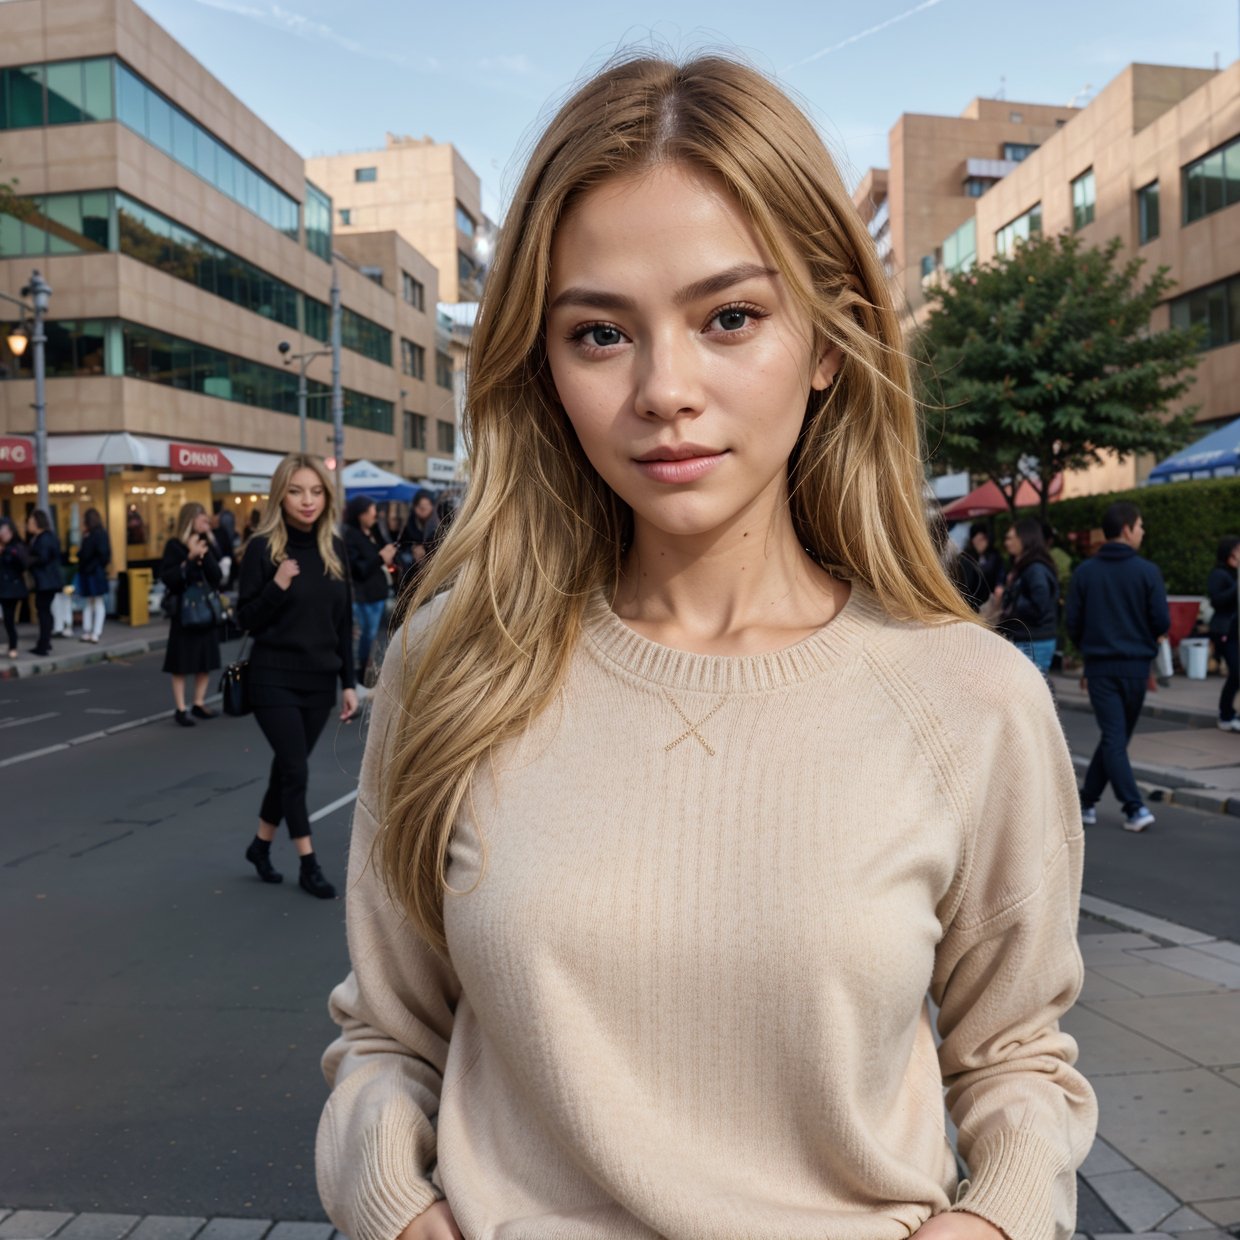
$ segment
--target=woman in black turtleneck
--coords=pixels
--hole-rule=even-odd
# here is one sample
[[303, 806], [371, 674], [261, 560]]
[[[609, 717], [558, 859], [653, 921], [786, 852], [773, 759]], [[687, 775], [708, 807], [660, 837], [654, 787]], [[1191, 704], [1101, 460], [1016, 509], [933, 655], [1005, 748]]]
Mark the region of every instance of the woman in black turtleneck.
[[283, 880], [270, 861], [270, 846], [282, 817], [300, 855], [300, 887], [319, 898], [333, 898], [336, 890], [324, 876], [313, 851], [306, 800], [309, 756], [335, 705], [337, 681], [343, 690], [342, 722], [353, 718], [358, 708], [352, 653], [352, 600], [344, 546], [335, 533], [337, 518], [333, 480], [320, 457], [290, 454], [276, 469], [264, 518], [246, 547], [241, 570], [237, 619], [254, 640], [249, 662], [249, 686], [255, 717], [274, 753], [270, 779], [261, 807], [258, 832], [245, 853], [263, 881], [275, 884]]

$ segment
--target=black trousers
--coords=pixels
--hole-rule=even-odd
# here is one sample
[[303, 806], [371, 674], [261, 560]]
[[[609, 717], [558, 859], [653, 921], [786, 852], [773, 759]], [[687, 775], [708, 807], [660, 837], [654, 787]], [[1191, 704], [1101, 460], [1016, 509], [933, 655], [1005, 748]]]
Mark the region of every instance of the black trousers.
[[1228, 670], [1220, 695], [1218, 712], [1220, 720], [1228, 721], [1236, 715], [1235, 699], [1240, 687], [1240, 643], [1234, 634], [1212, 636], [1217, 657], [1224, 662]]
[[261, 820], [278, 826], [282, 820], [287, 821], [290, 837], [296, 839], [310, 836], [311, 830], [306, 802], [309, 771], [309, 757], [334, 708], [334, 702], [317, 695], [300, 704], [274, 705], [255, 704], [253, 714], [274, 753], [268, 785], [260, 810]]
[[51, 647], [52, 627], [52, 602], [59, 590], [37, 590], [36, 595], [36, 604], [39, 632], [36, 648], [41, 653], [48, 653]]
[[1146, 678], [1110, 676], [1087, 670], [1087, 684], [1090, 702], [1101, 731], [1101, 738], [1087, 770], [1081, 794], [1082, 805], [1089, 807], [1097, 803], [1109, 782], [1126, 815], [1132, 814], [1143, 805], [1127, 752], [1127, 746], [1141, 714], [1147, 686]]
[[16, 622], [17, 613], [22, 600], [18, 598], [0, 600], [0, 606], [3, 612], [3, 619], [7, 640], [7, 650], [13, 650], [18, 648], [18, 640]]

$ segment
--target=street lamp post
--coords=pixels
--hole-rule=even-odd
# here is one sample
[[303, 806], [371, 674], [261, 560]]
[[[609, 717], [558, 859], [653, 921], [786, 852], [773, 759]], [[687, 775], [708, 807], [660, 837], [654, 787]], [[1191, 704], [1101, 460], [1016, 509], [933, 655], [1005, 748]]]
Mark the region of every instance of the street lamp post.
[[36, 443], [36, 474], [38, 508], [50, 513], [50, 499], [45, 390], [45, 343], [44, 323], [52, 289], [36, 268], [28, 284], [20, 290], [21, 300], [1, 293], [0, 298], [18, 306], [24, 313], [31, 315], [32, 325], [28, 332], [23, 323], [8, 338], [10, 349], [19, 357], [24, 353], [26, 341], [34, 345], [33, 364], [35, 387]]
[[291, 353], [291, 344], [285, 340], [278, 345], [279, 352], [285, 356], [285, 366], [295, 361], [299, 363], [299, 374], [297, 395], [299, 424], [299, 441], [301, 454], [305, 455], [307, 451], [307, 403], [308, 399], [307, 380], [307, 369], [310, 362], [317, 357], [331, 355], [331, 349], [323, 349], [295, 354]]

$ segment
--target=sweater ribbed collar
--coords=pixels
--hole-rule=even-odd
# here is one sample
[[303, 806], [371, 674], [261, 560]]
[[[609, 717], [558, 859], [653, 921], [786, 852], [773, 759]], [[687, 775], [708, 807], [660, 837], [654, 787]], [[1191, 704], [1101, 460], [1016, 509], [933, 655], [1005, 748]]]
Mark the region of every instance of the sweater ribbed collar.
[[849, 599], [838, 613], [821, 628], [795, 644], [767, 653], [737, 656], [708, 655], [674, 649], [650, 640], [634, 630], [616, 615], [601, 592], [596, 596], [585, 616], [585, 639], [600, 656], [637, 677], [674, 690], [713, 693], [762, 692], [800, 683], [842, 664], [882, 627], [887, 615], [873, 591], [861, 582], [853, 581]]

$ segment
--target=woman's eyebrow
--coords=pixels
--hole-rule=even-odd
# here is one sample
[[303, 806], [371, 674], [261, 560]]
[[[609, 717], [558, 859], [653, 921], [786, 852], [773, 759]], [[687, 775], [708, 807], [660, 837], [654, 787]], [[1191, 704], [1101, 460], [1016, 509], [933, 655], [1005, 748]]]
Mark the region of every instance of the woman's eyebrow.
[[[774, 279], [778, 274], [777, 270], [753, 262], [743, 262], [685, 286], [672, 294], [675, 304], [684, 305], [718, 294], [737, 284], [757, 278]], [[634, 311], [637, 305], [632, 298], [622, 294], [577, 286], [573, 286], [562, 291], [553, 299], [548, 308], [549, 312], [565, 305], [572, 305], [607, 310]]]

